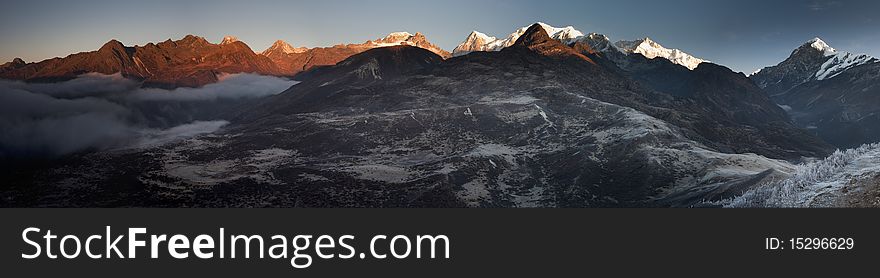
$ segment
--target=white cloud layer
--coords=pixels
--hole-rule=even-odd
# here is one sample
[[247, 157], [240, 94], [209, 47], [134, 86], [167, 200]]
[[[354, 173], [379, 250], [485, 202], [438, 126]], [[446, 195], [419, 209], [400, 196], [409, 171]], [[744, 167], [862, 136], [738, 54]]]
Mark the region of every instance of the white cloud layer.
[[217, 130], [228, 123], [220, 118], [224, 112], [247, 101], [279, 93], [297, 83], [286, 79], [248, 74], [231, 74], [222, 76], [221, 81], [198, 88], [181, 88], [170, 90], [150, 88], [140, 88], [138, 82], [126, 79], [119, 75], [85, 74], [75, 79], [63, 82], [46, 84], [27, 83], [0, 79], [0, 158], [8, 157], [57, 156], [80, 151], [132, 146], [151, 146]]

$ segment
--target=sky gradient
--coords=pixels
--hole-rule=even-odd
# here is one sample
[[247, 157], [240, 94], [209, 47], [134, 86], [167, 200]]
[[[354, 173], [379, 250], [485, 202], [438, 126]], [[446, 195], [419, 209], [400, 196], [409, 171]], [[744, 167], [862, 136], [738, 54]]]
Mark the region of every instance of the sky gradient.
[[0, 19], [0, 60], [7, 62], [18, 56], [30, 62], [96, 49], [110, 39], [117, 39], [127, 45], [142, 45], [171, 38], [177, 40], [189, 33], [201, 36], [218, 43], [224, 35], [234, 35], [257, 51], [263, 50], [280, 38], [296, 46], [328, 46], [341, 43], [359, 43], [394, 31], [423, 32], [431, 42], [450, 51], [474, 29], [492, 36], [503, 37], [520, 27], [539, 21], [558, 27], [570, 25], [585, 33], [594, 32], [605, 34], [615, 41], [649, 37], [668, 48], [678, 48], [693, 55], [747, 73], [764, 66], [778, 63], [800, 44], [814, 37], [820, 37], [837, 50], [880, 56], [880, 1], [831, 0], [723, 1], [673, 0], [661, 1], [555, 1], [551, 0], [529, 1], [448, 0], [444, 1], [343, 0], [301, 1], [198, 1], [105, 1], [101, 0], [63, 1], [29, 0], [2, 3], [4, 14]]

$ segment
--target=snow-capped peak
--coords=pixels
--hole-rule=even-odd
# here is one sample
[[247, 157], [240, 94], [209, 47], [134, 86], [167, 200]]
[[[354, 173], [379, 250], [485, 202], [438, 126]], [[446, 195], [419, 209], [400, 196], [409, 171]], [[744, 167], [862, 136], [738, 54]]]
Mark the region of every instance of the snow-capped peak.
[[822, 52], [827, 56], [833, 55], [836, 51], [835, 49], [831, 47], [826, 43], [822, 40], [817, 37], [807, 42], [806, 44], [808, 44], [813, 48]]
[[495, 37], [491, 37], [483, 33], [482, 33], [475, 30], [471, 32], [472, 33], [468, 36], [469, 40], [471, 38], [479, 39], [485, 42], [493, 41], [497, 39]]
[[222, 45], [234, 43], [239, 41], [237, 37], [233, 36], [224, 36], [220, 44]]
[[405, 39], [413, 36], [413, 35], [407, 32], [393, 32], [388, 35], [384, 38], [388, 39], [403, 38], [405, 41]]
[[618, 41], [615, 45], [618, 50], [626, 54], [637, 53], [651, 59], [658, 57], [667, 59], [676, 64], [684, 66], [691, 70], [695, 69], [699, 64], [708, 61], [696, 57], [677, 49], [668, 49], [647, 37], [643, 39], [632, 41]]
[[814, 75], [815, 80], [822, 80], [832, 78], [853, 67], [869, 63], [880, 62], [880, 60], [865, 54], [855, 54], [843, 51], [838, 51], [830, 46], [824, 41], [817, 37], [806, 42], [800, 49], [807, 47], [814, 49], [823, 53], [823, 55], [828, 59], [820, 66], [818, 71]]
[[394, 45], [406, 44], [404, 43], [415, 35], [407, 32], [393, 32], [381, 39], [378, 39], [374, 41], [367, 41], [375, 47], [396, 46]]
[[487, 51], [486, 47], [491, 43], [497, 41], [497, 37], [492, 37], [480, 32], [473, 30], [466, 39], [466, 40], [457, 46], [453, 51], [453, 55], [458, 56], [466, 54], [475, 51]]

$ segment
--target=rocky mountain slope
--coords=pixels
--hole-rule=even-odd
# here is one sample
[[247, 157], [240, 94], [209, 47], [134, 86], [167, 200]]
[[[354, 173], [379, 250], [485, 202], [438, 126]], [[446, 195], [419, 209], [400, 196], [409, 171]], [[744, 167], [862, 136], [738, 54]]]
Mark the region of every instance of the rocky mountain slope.
[[[631, 55], [616, 51], [593, 51], [591, 45], [606, 46], [610, 43], [604, 36], [593, 36], [593, 40], [582, 40], [572, 46], [607, 69], [618, 73], [653, 91], [660, 93], [661, 97], [656, 98], [657, 105], [700, 116], [690, 119], [675, 120], [677, 125], [688, 127], [705, 137], [704, 143], [728, 152], [743, 153], [752, 152], [771, 157], [795, 160], [801, 157], [822, 157], [834, 148], [807, 132], [791, 124], [791, 120], [784, 110], [779, 107], [758, 87], [741, 73], [737, 73], [725, 67], [707, 62], [700, 63], [698, 67], [690, 70], [667, 59], [651, 59], [641, 55]], [[801, 150], [794, 153], [790, 150]]]
[[822, 138], [840, 148], [851, 148], [862, 144], [880, 141], [880, 85], [880, 60], [866, 55], [859, 55], [835, 50], [818, 38], [807, 42], [793, 51], [789, 57], [778, 65], [765, 68], [750, 77], [770, 95], [780, 106], [785, 107], [799, 125], [814, 132]]
[[129, 47], [116, 40], [111, 40], [95, 51], [73, 54], [63, 58], [55, 58], [14, 68], [16, 69], [0, 71], [0, 78], [44, 82], [68, 80], [86, 73], [96, 73], [109, 74], [120, 73], [127, 78], [143, 81], [145, 86], [172, 88], [177, 87], [197, 87], [217, 81], [219, 73], [254, 73], [266, 75], [281, 75], [282, 73], [270, 59], [256, 54], [245, 44], [238, 41], [214, 44], [200, 37], [189, 35], [178, 41], [167, 40], [158, 44], [150, 43], [146, 45]]

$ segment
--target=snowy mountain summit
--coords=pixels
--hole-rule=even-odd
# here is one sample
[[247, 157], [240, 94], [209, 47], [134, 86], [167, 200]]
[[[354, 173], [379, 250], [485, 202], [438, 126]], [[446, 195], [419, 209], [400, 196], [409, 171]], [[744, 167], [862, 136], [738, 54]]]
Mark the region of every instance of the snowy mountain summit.
[[827, 56], [832, 54], [836, 52], [836, 50], [830, 46], [825, 42], [819, 38], [817, 37], [805, 43], [805, 45], [808, 45], [814, 49], [815, 49], [822, 52]]
[[[559, 28], [541, 22], [537, 22], [547, 33], [550, 37], [568, 45], [577, 42], [587, 43], [597, 51], [602, 52], [613, 51], [628, 54], [637, 53], [652, 59], [658, 57], [667, 59], [676, 64], [684, 66], [692, 70], [701, 63], [707, 61], [693, 56], [677, 49], [668, 49], [648, 38], [632, 41], [619, 41], [612, 44], [607, 36], [595, 33], [587, 35], [571, 26]], [[518, 29], [503, 39], [499, 39], [477, 31], [472, 31], [466, 39], [454, 49], [453, 56], [460, 56], [476, 51], [499, 51], [514, 44], [519, 37], [523, 35], [529, 26]]]
[[707, 61], [693, 56], [678, 49], [668, 49], [647, 37], [643, 39], [632, 41], [619, 41], [613, 45], [621, 52], [628, 54], [637, 53], [651, 59], [658, 57], [667, 59], [676, 64], [684, 66], [692, 70], [696, 68], [699, 64]]

